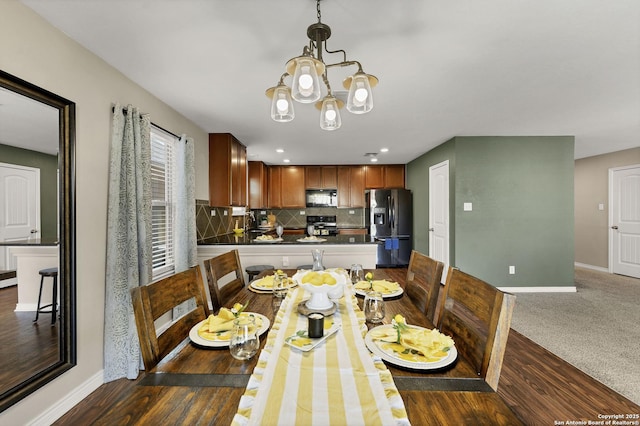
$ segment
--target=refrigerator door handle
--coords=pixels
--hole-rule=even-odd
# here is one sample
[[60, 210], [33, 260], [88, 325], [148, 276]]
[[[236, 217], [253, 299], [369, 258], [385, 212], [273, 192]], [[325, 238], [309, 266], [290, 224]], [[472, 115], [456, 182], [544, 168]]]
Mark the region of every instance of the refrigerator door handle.
[[391, 227], [392, 233], [395, 233], [395, 199], [392, 197], [390, 197], [389, 210], [390, 225]]

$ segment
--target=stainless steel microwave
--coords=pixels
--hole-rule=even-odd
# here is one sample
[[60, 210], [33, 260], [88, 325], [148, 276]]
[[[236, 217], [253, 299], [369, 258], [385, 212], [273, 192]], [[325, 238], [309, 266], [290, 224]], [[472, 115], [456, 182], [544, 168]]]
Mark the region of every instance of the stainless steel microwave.
[[306, 190], [306, 207], [337, 207], [337, 190], [333, 189], [326, 189], [322, 190]]

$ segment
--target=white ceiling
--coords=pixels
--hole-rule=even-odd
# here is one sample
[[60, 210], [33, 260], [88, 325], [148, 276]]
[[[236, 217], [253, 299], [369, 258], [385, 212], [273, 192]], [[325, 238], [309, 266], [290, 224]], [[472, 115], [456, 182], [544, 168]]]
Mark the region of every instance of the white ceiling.
[[[374, 90], [375, 109], [367, 115], [353, 115], [342, 109], [342, 128], [331, 133], [319, 129], [319, 112], [311, 105], [296, 104], [296, 119], [290, 123], [274, 123], [269, 116], [269, 100], [263, 92], [277, 83], [287, 60], [300, 54], [307, 43], [306, 27], [317, 21], [315, 0], [22, 0], [41, 16], [208, 132], [231, 132], [248, 147], [249, 159], [277, 163], [288, 157], [292, 164], [365, 164], [364, 154], [387, 146], [391, 151], [379, 155], [380, 163], [406, 163], [455, 136], [516, 135], [574, 135], [576, 139], [575, 159], [640, 146], [640, 1], [636, 0], [322, 0], [322, 21], [333, 29], [327, 48], [346, 50], [348, 59], [361, 61], [365, 72], [378, 76], [380, 83]], [[334, 90], [354, 68], [330, 69], [329, 77]], [[341, 55], [324, 55], [327, 62], [341, 60]], [[284, 148], [285, 154], [276, 154], [275, 148]]]

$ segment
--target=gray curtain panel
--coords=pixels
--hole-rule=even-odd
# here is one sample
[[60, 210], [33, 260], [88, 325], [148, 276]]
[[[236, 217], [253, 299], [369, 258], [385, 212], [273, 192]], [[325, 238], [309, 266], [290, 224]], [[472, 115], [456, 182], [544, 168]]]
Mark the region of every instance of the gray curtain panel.
[[150, 119], [148, 115], [141, 115], [137, 109], [128, 104], [125, 113], [120, 105], [116, 103], [113, 114], [109, 171], [107, 250], [104, 343], [104, 371], [105, 383], [124, 377], [131, 379], [137, 378], [141, 366], [140, 351], [130, 292], [133, 287], [149, 284], [152, 275], [151, 256], [151, 175], [150, 152]]

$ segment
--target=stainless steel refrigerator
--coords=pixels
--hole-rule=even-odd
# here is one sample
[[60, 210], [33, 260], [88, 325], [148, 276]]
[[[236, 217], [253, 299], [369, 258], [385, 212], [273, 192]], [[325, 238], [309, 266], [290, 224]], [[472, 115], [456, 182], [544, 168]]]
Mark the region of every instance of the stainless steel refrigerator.
[[409, 264], [412, 247], [412, 196], [411, 191], [404, 189], [386, 189], [384, 190], [371, 190], [367, 195], [366, 217], [371, 236], [375, 238], [378, 245], [377, 250], [377, 267], [403, 267]]

